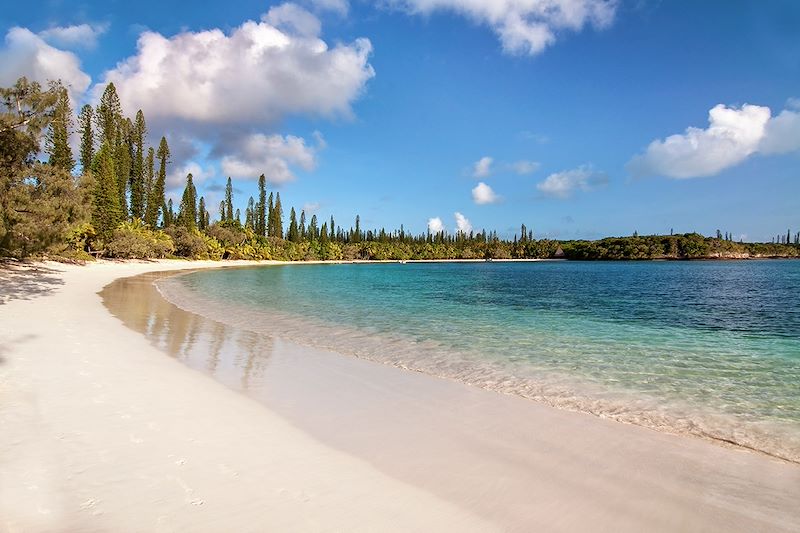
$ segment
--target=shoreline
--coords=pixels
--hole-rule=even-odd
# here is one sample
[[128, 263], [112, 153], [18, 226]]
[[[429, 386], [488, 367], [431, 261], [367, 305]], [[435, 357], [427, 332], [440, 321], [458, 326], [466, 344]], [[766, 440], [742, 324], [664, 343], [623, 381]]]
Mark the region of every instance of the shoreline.
[[[333, 352], [338, 355], [381, 364], [406, 372], [410, 371], [499, 394], [520, 398], [563, 411], [581, 413], [670, 435], [699, 439], [719, 446], [748, 451], [777, 460], [800, 466], [800, 444], [796, 430], [793, 434], [788, 427], [775, 425], [767, 428], [737, 420], [728, 413], [708, 410], [701, 412], [689, 404], [672, 404], [670, 409], [661, 409], [662, 400], [634, 395], [630, 391], [605, 389], [568, 375], [537, 375], [522, 368], [479, 360], [456, 351], [447, 353], [446, 368], [440, 363], [429, 361], [430, 355], [415, 357], [407, 352], [431, 352], [439, 349], [432, 340], [419, 345], [413, 340], [378, 334], [363, 340], [358, 330], [324, 323], [308, 317], [294, 316], [279, 312], [270, 313], [234, 305], [204, 297], [171, 281], [192, 271], [163, 276], [152, 282], [160, 297], [183, 311], [222, 323], [229, 327], [272, 337], [313, 349]], [[382, 346], [388, 342], [394, 349], [401, 343], [403, 354], [396, 356]], [[246, 316], [254, 321], [246, 325], [238, 323], [232, 316]], [[340, 339], [349, 336], [359, 339], [358, 348]]]
[[[523, 530], [536, 516], [515, 514], [515, 507], [526, 504], [526, 495], [542, 491], [528, 476], [541, 470], [541, 464], [526, 464], [528, 450], [520, 446], [527, 441], [537, 442], [552, 452], [566, 441], [579, 447], [591, 470], [599, 465], [585, 446], [587, 441], [602, 441], [606, 463], [599, 469], [617, 480], [637, 475], [664, 481], [671, 491], [692, 493], [717, 492], [716, 483], [725, 478], [724, 486], [772, 483], [754, 472], [763, 468], [773, 469], [772, 477], [785, 468], [792, 479], [786, 490], [800, 497], [800, 466], [741, 446], [726, 446], [688, 435], [677, 435], [605, 419], [583, 412], [562, 410], [517, 396], [504, 395], [430, 375], [406, 371], [374, 361], [347, 356], [248, 331], [246, 343], [237, 344], [235, 353], [225, 354], [224, 348], [209, 358], [203, 347], [209, 344], [224, 344], [245, 331], [179, 308], [153, 287], [154, 296], [168, 305], [171, 324], [186, 320], [178, 329], [187, 342], [168, 341], [169, 335], [161, 339], [162, 349], [186, 364], [253, 398], [325, 444], [366, 460], [388, 475], [448, 499], [460, 507], [476, 510], [485, 518], [507, 530]], [[490, 472], [515, 488], [504, 502], [493, 501], [487, 509], [482, 503], [486, 495], [434, 474], [446, 455], [447, 472], [467, 472], [465, 482], [478, 471]], [[685, 466], [675, 479], [655, 464], [652, 455], [673, 457]], [[687, 473], [704, 469], [710, 479], [693, 481], [694, 487], [681, 487]], [[440, 457], [432, 463], [407, 457], [407, 449], [417, 446], [428, 457]], [[573, 503], [587, 515], [602, 516], [604, 511], [588, 506], [583, 497]], [[539, 426], [572, 428], [546, 437], [538, 434]], [[575, 458], [576, 453], [556, 452], [550, 460], [563, 464], [565, 455]], [[253, 353], [240, 362], [241, 374], [234, 367], [246, 345]], [[745, 482], [729, 469], [748, 471], [754, 476]], [[629, 457], [638, 457], [636, 475], [625, 465]], [[630, 531], [642, 527], [659, 530], [651, 523], [629, 524]], [[261, 377], [252, 375], [260, 360], [266, 361]], [[507, 436], [498, 439], [485, 434], [487, 427]], [[342, 433], [341, 426], [352, 428], [358, 439]], [[594, 523], [588, 521], [567, 529], [584, 529]], [[420, 411], [422, 407], [436, 406], [433, 413]], [[609, 485], [603, 489], [618, 493], [621, 489]], [[462, 413], [458, 405], [469, 405], [471, 409]], [[678, 516], [688, 510], [677, 504]], [[453, 410], [459, 411], [458, 422], [452, 419]], [[624, 519], [613, 525], [624, 530]], [[404, 428], [414, 428], [411, 440]], [[659, 516], [662, 526], [671, 518]], [[763, 484], [759, 490], [774, 492]], [[258, 348], [268, 342], [270, 349]], [[150, 278], [145, 283], [158, 285]], [[699, 455], [707, 458], [698, 464]], [[213, 336], [204, 335], [212, 328]]]
[[166, 261], [150, 263], [100, 263], [87, 267], [46, 264], [38, 265], [39, 286], [12, 293], [14, 298], [0, 306], [0, 472], [0, 531], [76, 530], [131, 531], [189, 531], [332, 530], [374, 531], [389, 522], [404, 530], [421, 531], [429, 527], [491, 532], [496, 529], [470, 512], [382, 474], [366, 462], [320, 444], [262, 406], [155, 350], [143, 336], [125, 327], [106, 310], [96, 292], [115, 279], [151, 271], [190, 268], [185, 262]]
[[[0, 307], [0, 396], [13, 399], [0, 406], [0, 424], [12, 430], [0, 439], [0, 511], [7, 529], [60, 527], [130, 530], [147, 523], [168, 529], [190, 526], [193, 530], [247, 529], [257, 522], [294, 530], [355, 529], [525, 530], [536, 526], [562, 531], [609, 528], [616, 530], [702, 530], [710, 528], [789, 531], [800, 518], [795, 502], [800, 495], [800, 467], [746, 451], [717, 446], [699, 439], [673, 436], [542, 405], [375, 363], [276, 341], [262, 376], [271, 383], [269, 398], [250, 399], [169, 358], [142, 335], [113, 319], [94, 292], [117, 278], [165, 269], [164, 263], [116, 264], [62, 268], [62, 285], [31, 300], [16, 299]], [[242, 347], [234, 344], [218, 365], [249, 364], [235, 357]], [[209, 262], [208, 268], [267, 265], [256, 261], [231, 265]], [[198, 263], [182, 262], [168, 268], [196, 270]], [[36, 327], [36, 320], [50, 324], [48, 332]], [[13, 491], [16, 486], [29, 487], [23, 495]]]

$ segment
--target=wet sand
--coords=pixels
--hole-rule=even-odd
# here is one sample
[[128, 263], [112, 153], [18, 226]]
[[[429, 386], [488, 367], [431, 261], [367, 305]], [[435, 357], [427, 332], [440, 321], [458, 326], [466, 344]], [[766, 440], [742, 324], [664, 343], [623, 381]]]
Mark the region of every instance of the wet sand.
[[[534, 402], [293, 343], [237, 329], [180, 309], [161, 298], [151, 285], [156, 275], [119, 281], [102, 293], [107, 306], [129, 327], [145, 335], [156, 348], [258, 402], [322, 444], [364, 461], [385, 475], [480, 517], [481, 522], [509, 531], [643, 531], [794, 531], [800, 522], [800, 466], [741, 449], [726, 448], [696, 438], [669, 435], [584, 414], [557, 410]], [[388, 520], [381, 529], [397, 530]]]
[[29, 274], [24, 286], [13, 276], [0, 278], [0, 434], [0, 531], [378, 531], [382, 530], [423, 531], [435, 530], [492, 531], [497, 528], [471, 511], [383, 473], [364, 460], [325, 445], [295, 427], [259, 403], [224, 386], [200, 372], [194, 372], [152, 346], [143, 335], [124, 326], [105, 309], [97, 292], [114, 279], [156, 270], [217, 267], [221, 264], [173, 261], [150, 263], [99, 263], [84, 267], [46, 264], [46, 272]]

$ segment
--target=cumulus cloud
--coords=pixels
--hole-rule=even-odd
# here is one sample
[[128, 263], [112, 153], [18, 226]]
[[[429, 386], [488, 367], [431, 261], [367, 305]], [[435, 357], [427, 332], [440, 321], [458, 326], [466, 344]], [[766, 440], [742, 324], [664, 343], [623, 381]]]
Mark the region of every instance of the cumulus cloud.
[[540, 163], [533, 161], [522, 160], [511, 164], [510, 167], [512, 171], [520, 175], [525, 175], [533, 173], [537, 171], [540, 167]]
[[[294, 4], [288, 3], [273, 7], [258, 21], [247, 21], [227, 34], [219, 29], [194, 32], [188, 31], [169, 37], [150, 31], [144, 32], [138, 39], [136, 54], [126, 59], [105, 74], [105, 81], [116, 84], [125, 112], [130, 113], [142, 108], [149, 120], [167, 119], [171, 121], [217, 125], [271, 125], [288, 115], [350, 116], [352, 102], [361, 94], [374, 71], [368, 60], [372, 47], [370, 41], [362, 38], [348, 44], [338, 44], [331, 47], [318, 37], [320, 25], [315, 16]], [[99, 98], [105, 83], [95, 87], [95, 98]]]
[[428, 231], [432, 234], [439, 233], [445, 231], [445, 228], [442, 220], [438, 216], [433, 218], [429, 218], [427, 224]]
[[635, 176], [654, 175], [661, 175], [674, 178], [689, 178], [714, 175], [724, 169], [740, 163], [756, 151], [764, 136], [766, 126], [771, 114], [769, 108], [752, 105], [745, 105], [740, 108], [730, 108], [720, 104], [709, 111], [709, 126], [706, 130], [690, 126], [684, 134], [672, 135], [663, 140], [655, 140], [649, 145], [644, 154], [635, 157], [629, 164], [629, 169]]
[[500, 201], [500, 197], [494, 192], [490, 186], [483, 182], [479, 182], [477, 186], [472, 189], [472, 197], [474, 202], [479, 205], [496, 203]]
[[472, 230], [472, 225], [470, 221], [463, 214], [459, 212], [455, 212], [454, 214], [456, 226], [456, 230], [461, 233], [465, 234], [469, 234]]
[[493, 157], [485, 156], [480, 159], [474, 163], [472, 173], [473, 177], [478, 178], [483, 178], [487, 177], [491, 175], [492, 169]]
[[[765, 154], [775, 154], [786, 153], [800, 150], [800, 105], [792, 109], [786, 109], [776, 116], [769, 120], [766, 126], [764, 136], [759, 147], [759, 152]], [[790, 99], [789, 106], [793, 105]]]
[[571, 196], [577, 191], [587, 192], [607, 184], [609, 179], [605, 173], [594, 171], [591, 166], [584, 165], [577, 168], [551, 174], [544, 180], [537, 184], [537, 189], [546, 195], [556, 198], [565, 199]]
[[[275, 135], [276, 129], [288, 116], [336, 118], [351, 116], [353, 103], [363, 92], [375, 72], [368, 61], [372, 48], [368, 39], [329, 45], [319, 37], [322, 30], [319, 18], [292, 2], [273, 6], [257, 20], [248, 20], [228, 31], [214, 28], [202, 31], [185, 31], [169, 37], [146, 29], [138, 38], [136, 52], [105, 73], [102, 81], [92, 88], [92, 100], [97, 102], [109, 81], [115, 84], [125, 113], [131, 115], [141, 108], [147, 118], [149, 130], [157, 132], [168, 128], [171, 134], [168, 139], [173, 149], [173, 139], [189, 139], [189, 145], [205, 145], [221, 172], [234, 178], [256, 179], [263, 172], [272, 184], [294, 180], [297, 169], [312, 170], [316, 167], [316, 153], [326, 146], [321, 133], [314, 132], [311, 146], [302, 137]], [[349, 4], [330, 0], [302, 0], [319, 11], [340, 11]], [[172, 166], [181, 169], [197, 158], [192, 151], [173, 150]]]
[[672, 135], [663, 140], [653, 140], [643, 154], [634, 157], [628, 164], [628, 170], [635, 176], [639, 177], [656, 175], [679, 179], [711, 176], [740, 163], [757, 153], [766, 154], [785, 153], [800, 150], [800, 112], [787, 108], [774, 118], [769, 107], [745, 104], [739, 108], [719, 104], [709, 111], [709, 126], [705, 129], [690, 127], [682, 134]]
[[55, 26], [42, 31], [38, 33], [41, 38], [52, 45], [67, 48], [83, 48], [92, 49], [97, 46], [98, 38], [108, 30], [108, 24], [104, 24], [92, 25], [84, 23], [85, 24], [66, 26]]
[[314, 37], [319, 35], [321, 31], [321, 23], [318, 18], [298, 5], [291, 3], [285, 3], [271, 8], [266, 14], [262, 16], [262, 20], [275, 27], [283, 29], [301, 36], [309, 36]]
[[268, 182], [275, 184], [285, 183], [296, 179], [290, 167], [298, 167], [307, 172], [316, 169], [316, 151], [314, 147], [308, 146], [303, 138], [290, 135], [284, 136], [276, 134], [268, 135], [258, 133], [249, 135], [234, 142], [230, 143], [231, 153], [222, 157], [221, 166], [223, 173], [233, 178], [256, 179], [263, 173]]
[[407, 9], [414, 13], [427, 14], [440, 10], [452, 11], [466, 16], [472, 20], [490, 27], [498, 36], [506, 53], [536, 55], [556, 41], [556, 35], [566, 30], [579, 31], [588, 25], [598, 29], [608, 27], [613, 21], [618, 0], [389, 0], [390, 3]]
[[7, 33], [5, 37], [5, 44], [0, 50], [0, 86], [9, 86], [14, 84], [18, 78], [25, 76], [44, 85], [50, 80], [60, 80], [68, 87], [74, 107], [91, 83], [91, 78], [81, 70], [79, 59], [75, 54], [55, 48], [46, 42], [39, 36], [25, 28], [13, 27]]
[[177, 167], [171, 164], [173, 168], [168, 174], [166, 180], [166, 185], [169, 190], [178, 190], [185, 187], [187, 175], [192, 173], [193, 179], [194, 186], [200, 186], [209, 179], [215, 177], [215, 171], [214, 167], [210, 165], [204, 168], [198, 163], [194, 161], [189, 161]]

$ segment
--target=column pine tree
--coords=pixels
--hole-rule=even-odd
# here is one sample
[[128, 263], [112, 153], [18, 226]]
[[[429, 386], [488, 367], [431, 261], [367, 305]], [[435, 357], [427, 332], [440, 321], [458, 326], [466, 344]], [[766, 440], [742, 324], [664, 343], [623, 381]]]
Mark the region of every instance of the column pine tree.
[[89, 104], [83, 106], [80, 113], [78, 122], [81, 139], [80, 148], [80, 162], [82, 169], [82, 173], [85, 174], [90, 171], [94, 155], [94, 141], [93, 120], [94, 110]]
[[73, 125], [72, 118], [72, 112], [69, 100], [69, 96], [65, 87], [58, 84], [53, 87], [57, 92], [57, 99], [56, 104], [53, 109], [53, 114], [49, 129], [46, 136], [46, 151], [49, 156], [49, 164], [62, 169], [68, 172], [71, 172], [75, 164], [69, 142], [69, 135]]
[[178, 218], [178, 224], [190, 230], [196, 229], [197, 225], [197, 196], [196, 189], [193, 183], [193, 176], [190, 172], [187, 176], [186, 185], [182, 197]]
[[266, 213], [266, 181], [265, 176], [263, 173], [259, 178], [259, 197], [256, 214], [256, 233], [262, 236], [266, 236], [267, 230]]
[[164, 193], [165, 195], [166, 166], [169, 161], [170, 153], [169, 147], [165, 137], [162, 136], [156, 156], [159, 161], [159, 170], [152, 187], [150, 193], [147, 203], [145, 221], [150, 227], [154, 228], [157, 226], [159, 218], [159, 211], [163, 211], [164, 226], [166, 227], [166, 212], [164, 212], [165, 202]]
[[275, 204], [273, 210], [274, 223], [273, 221], [274, 236], [281, 239], [283, 238], [283, 214], [280, 196], [277, 192]]
[[92, 221], [95, 229], [100, 236], [105, 239], [110, 238], [114, 230], [122, 219], [122, 211], [119, 205], [119, 199], [114, 166], [114, 159], [111, 151], [107, 145], [103, 144], [98, 152], [93, 166], [96, 170], [96, 177], [93, 198], [93, 204]]
[[233, 192], [232, 181], [230, 177], [228, 177], [226, 185], [225, 198], [225, 214], [224, 218], [225, 222], [233, 222], [234, 217], [233, 206]]
[[136, 219], [143, 219], [145, 211], [147, 188], [147, 178], [145, 165], [144, 142], [147, 132], [143, 113], [140, 109], [136, 115], [131, 134], [132, 139], [133, 159], [130, 181], [130, 192], [131, 216]]

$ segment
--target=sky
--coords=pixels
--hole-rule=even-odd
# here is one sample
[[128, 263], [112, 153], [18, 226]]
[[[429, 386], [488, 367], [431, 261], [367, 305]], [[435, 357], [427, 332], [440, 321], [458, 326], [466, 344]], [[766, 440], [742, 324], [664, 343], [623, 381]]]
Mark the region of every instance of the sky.
[[270, 190], [280, 192], [286, 217], [291, 206], [348, 228], [359, 214], [364, 228], [448, 231], [489, 229], [511, 238], [522, 222], [539, 237], [564, 239], [695, 231], [711, 236], [718, 228], [746, 241], [770, 241], [775, 235], [800, 230], [800, 2], [793, 0], [741, 1], [571, 0], [297, 0], [293, 2], [231, 1], [187, 10], [185, 1], [52, 1], [9, 4], [0, 13], [0, 86], [9, 86], [21, 75], [40, 81], [57, 78], [68, 84], [75, 108], [97, 102], [107, 82], [114, 82], [127, 115], [144, 110], [152, 146], [165, 134], [172, 150], [168, 194], [178, 200], [189, 171], [214, 216], [228, 175], [234, 180], [236, 205], [243, 209], [264, 172]]

